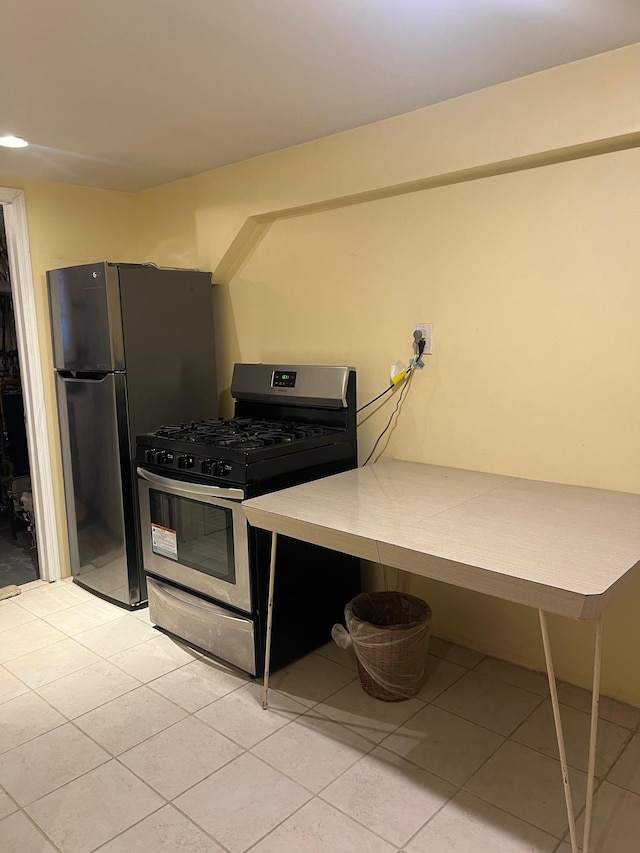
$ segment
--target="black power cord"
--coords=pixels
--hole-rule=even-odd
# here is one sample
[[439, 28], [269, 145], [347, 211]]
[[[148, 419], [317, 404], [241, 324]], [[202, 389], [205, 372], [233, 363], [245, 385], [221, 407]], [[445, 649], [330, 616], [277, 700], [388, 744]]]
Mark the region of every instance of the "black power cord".
[[[417, 355], [407, 370], [407, 375], [411, 373], [420, 360], [424, 350], [426, 342], [424, 339], [416, 340]], [[356, 414], [360, 413], [387, 394], [396, 387], [396, 384], [392, 382], [388, 387], [384, 389], [381, 393], [356, 410]]]
[[[371, 460], [380, 441], [391, 426], [394, 416], [398, 413], [404, 396], [411, 381], [415, 368], [419, 363], [425, 347], [426, 343], [423, 337], [416, 338], [417, 331], [414, 335], [417, 353], [407, 369], [406, 374], [405, 383], [400, 394], [396, 405], [386, 425], [376, 440], [372, 449], [364, 463], [363, 467]], [[392, 382], [387, 388], [374, 398], [357, 410], [357, 414], [371, 405], [395, 388], [396, 384]]]
[[371, 459], [380, 441], [391, 426], [394, 417], [399, 410], [401, 404], [404, 396], [409, 386], [413, 373], [412, 369], [400, 394], [396, 405], [385, 427], [378, 437], [371, 451], [363, 464], [363, 468]]
[[356, 414], [358, 414], [374, 403], [394, 388], [395, 386], [392, 382], [388, 387], [375, 397], [371, 400], [358, 409], [357, 408]]

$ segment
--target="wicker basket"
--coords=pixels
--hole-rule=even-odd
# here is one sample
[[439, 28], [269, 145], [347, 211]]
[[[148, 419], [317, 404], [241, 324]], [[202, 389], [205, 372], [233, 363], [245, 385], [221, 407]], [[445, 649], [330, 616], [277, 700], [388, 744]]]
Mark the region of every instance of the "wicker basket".
[[430, 631], [431, 610], [425, 601], [412, 595], [394, 592], [361, 593], [351, 601], [345, 610], [346, 621], [356, 655], [361, 683], [364, 691], [381, 700], [391, 702], [403, 701], [416, 695], [423, 681]]

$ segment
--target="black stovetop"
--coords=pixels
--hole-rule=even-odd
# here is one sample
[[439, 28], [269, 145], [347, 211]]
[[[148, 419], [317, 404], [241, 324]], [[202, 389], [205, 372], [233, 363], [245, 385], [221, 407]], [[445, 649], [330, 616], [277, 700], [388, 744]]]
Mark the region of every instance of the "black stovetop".
[[276, 445], [288, 445], [282, 450], [288, 450], [290, 445], [321, 436], [327, 436], [340, 431], [321, 425], [290, 421], [281, 421], [238, 417], [231, 419], [224, 418], [191, 422], [187, 424], [165, 426], [147, 435], [150, 437], [173, 440], [194, 445], [203, 449], [222, 448], [239, 451], [244, 454]]
[[220, 485], [227, 483], [245, 484], [259, 477], [272, 477], [289, 470], [316, 467], [355, 452], [355, 439], [348, 430], [297, 420], [279, 420], [245, 417], [236, 417], [232, 419], [213, 419], [161, 427], [153, 432], [137, 436], [136, 463], [142, 467], [180, 478]]

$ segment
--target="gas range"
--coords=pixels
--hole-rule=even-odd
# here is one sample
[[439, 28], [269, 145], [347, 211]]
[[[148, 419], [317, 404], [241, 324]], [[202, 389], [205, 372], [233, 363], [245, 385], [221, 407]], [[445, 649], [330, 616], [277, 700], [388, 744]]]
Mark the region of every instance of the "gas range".
[[[320, 388], [325, 397], [313, 396], [304, 386], [305, 377], [319, 370], [306, 367], [284, 370], [268, 365], [236, 365], [232, 387], [236, 400], [234, 417], [203, 420], [164, 426], [137, 437], [137, 464], [172, 476], [187, 477], [201, 483], [244, 485], [274, 474], [303, 469], [329, 462], [336, 452], [341, 456], [346, 448], [334, 446], [351, 443], [350, 453], [354, 452], [356, 437], [355, 412], [355, 382], [350, 380], [347, 368], [321, 368], [325, 386]], [[297, 383], [283, 388], [273, 383], [283, 374]], [[337, 371], [333, 375], [323, 376], [325, 371]]]
[[[251, 528], [244, 515], [241, 500], [355, 468], [357, 463], [355, 370], [347, 367], [236, 364], [230, 389], [235, 400], [234, 417], [167, 425], [137, 437], [137, 465], [140, 525], [144, 566], [148, 584], [151, 621], [161, 629], [252, 675], [262, 675], [266, 629], [270, 537], [266, 532]], [[281, 606], [274, 618], [272, 636], [272, 671], [328, 641], [332, 626], [342, 618], [345, 605], [360, 589], [359, 560], [283, 536], [279, 542], [277, 571]]]

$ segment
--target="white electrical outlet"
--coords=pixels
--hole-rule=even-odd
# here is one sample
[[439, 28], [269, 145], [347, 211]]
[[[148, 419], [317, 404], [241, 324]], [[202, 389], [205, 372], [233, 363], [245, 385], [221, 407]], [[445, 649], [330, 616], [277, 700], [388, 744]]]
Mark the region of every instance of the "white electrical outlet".
[[432, 355], [432, 323], [417, 323], [415, 329], [421, 332], [422, 338], [425, 342], [425, 346], [423, 351], [423, 355]]

